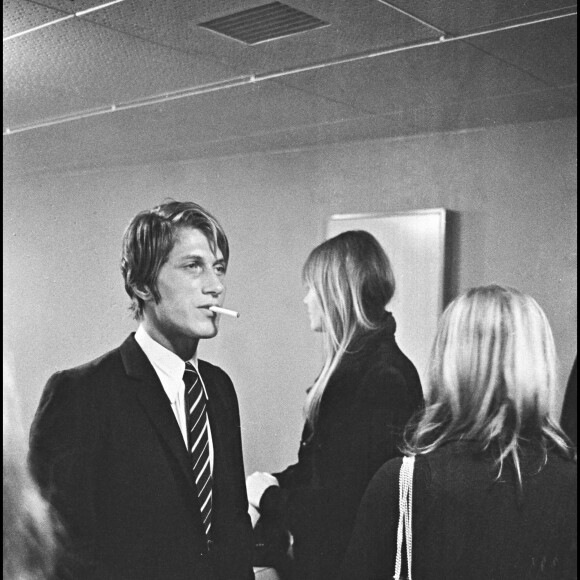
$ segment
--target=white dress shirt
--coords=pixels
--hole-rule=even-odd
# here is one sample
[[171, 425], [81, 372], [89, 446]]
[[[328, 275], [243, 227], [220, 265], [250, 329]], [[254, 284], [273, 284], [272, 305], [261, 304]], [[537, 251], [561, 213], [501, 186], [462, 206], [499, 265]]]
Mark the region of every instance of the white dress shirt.
[[[185, 361], [150, 337], [141, 324], [135, 334], [135, 339], [151, 363], [166, 393], [187, 449], [188, 445], [187, 418], [185, 403], [185, 386], [183, 380], [185, 369]], [[213, 443], [209, 421], [206, 417], [209, 442], [210, 468], [213, 474], [214, 455]], [[188, 361], [198, 370], [197, 353]], [[208, 394], [202, 378], [198, 372], [207, 400]]]

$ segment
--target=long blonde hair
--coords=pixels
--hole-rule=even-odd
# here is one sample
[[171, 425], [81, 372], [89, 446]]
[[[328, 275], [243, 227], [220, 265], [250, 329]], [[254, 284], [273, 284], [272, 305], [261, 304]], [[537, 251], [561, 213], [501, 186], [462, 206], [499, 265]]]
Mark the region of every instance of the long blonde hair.
[[425, 410], [416, 427], [409, 427], [405, 452], [425, 454], [433, 451], [448, 441], [456, 439], [478, 441], [482, 450], [494, 446], [498, 452], [499, 478], [506, 458], [511, 458], [521, 485], [520, 452], [523, 440], [539, 443], [546, 461], [548, 446], [554, 446], [567, 455], [571, 453], [566, 437], [550, 415], [557, 384], [555, 344], [547, 317], [534, 299], [512, 288], [492, 285], [470, 289], [457, 298], [447, 307], [440, 320], [428, 367]]
[[321, 373], [309, 390], [305, 406], [306, 419], [313, 432], [317, 420], [321, 399], [328, 381], [337, 368], [355, 337], [379, 327], [387, 305], [395, 291], [395, 280], [389, 259], [379, 243], [369, 232], [355, 230], [342, 233], [324, 242], [312, 250], [303, 267], [303, 281], [314, 290], [323, 314], [323, 338], [325, 359]]
[[54, 566], [58, 543], [57, 539], [58, 525], [48, 503], [44, 500], [27, 467], [25, 437], [22, 427], [18, 401], [10, 367], [4, 357], [3, 364], [3, 578], [13, 580], [38, 580], [51, 578]]

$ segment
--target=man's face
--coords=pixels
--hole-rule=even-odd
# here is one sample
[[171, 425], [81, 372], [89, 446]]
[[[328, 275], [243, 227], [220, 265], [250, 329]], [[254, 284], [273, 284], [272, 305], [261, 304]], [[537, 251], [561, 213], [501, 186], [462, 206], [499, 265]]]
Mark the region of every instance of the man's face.
[[201, 231], [193, 228], [185, 227], [178, 230], [175, 244], [159, 273], [157, 284], [160, 300], [156, 304], [153, 299], [146, 302], [145, 317], [146, 328], [156, 340], [174, 352], [179, 352], [179, 347], [196, 339], [214, 337], [218, 331], [218, 316], [207, 308], [213, 305], [222, 306], [225, 293], [225, 279], [226, 265], [220, 250], [216, 248], [217, 255], [212, 252], [208, 240]]

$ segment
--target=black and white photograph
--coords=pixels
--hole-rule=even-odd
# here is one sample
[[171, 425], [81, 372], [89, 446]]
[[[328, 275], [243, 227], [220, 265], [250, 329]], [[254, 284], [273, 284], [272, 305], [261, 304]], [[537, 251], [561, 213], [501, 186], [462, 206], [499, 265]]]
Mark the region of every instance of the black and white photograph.
[[3, 579], [16, 580], [574, 580], [577, 573], [577, 0], [3, 0]]

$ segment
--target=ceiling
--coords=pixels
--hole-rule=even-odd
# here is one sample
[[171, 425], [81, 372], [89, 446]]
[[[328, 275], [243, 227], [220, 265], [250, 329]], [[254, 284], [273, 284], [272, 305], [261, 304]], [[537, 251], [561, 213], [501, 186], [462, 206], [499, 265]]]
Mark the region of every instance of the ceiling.
[[[316, 0], [284, 0], [284, 4], [323, 21], [326, 26], [252, 45], [232, 39], [198, 25], [205, 22], [272, 2], [268, 0], [121, 0], [83, 14], [84, 10], [104, 5], [104, 0], [3, 0], [4, 72], [4, 176], [19, 175], [51, 170], [61, 171], [301, 148], [360, 139], [381, 138], [577, 116], [576, 71], [577, 2], [570, 0]], [[78, 12], [82, 13], [18, 36], [35, 27]]]

